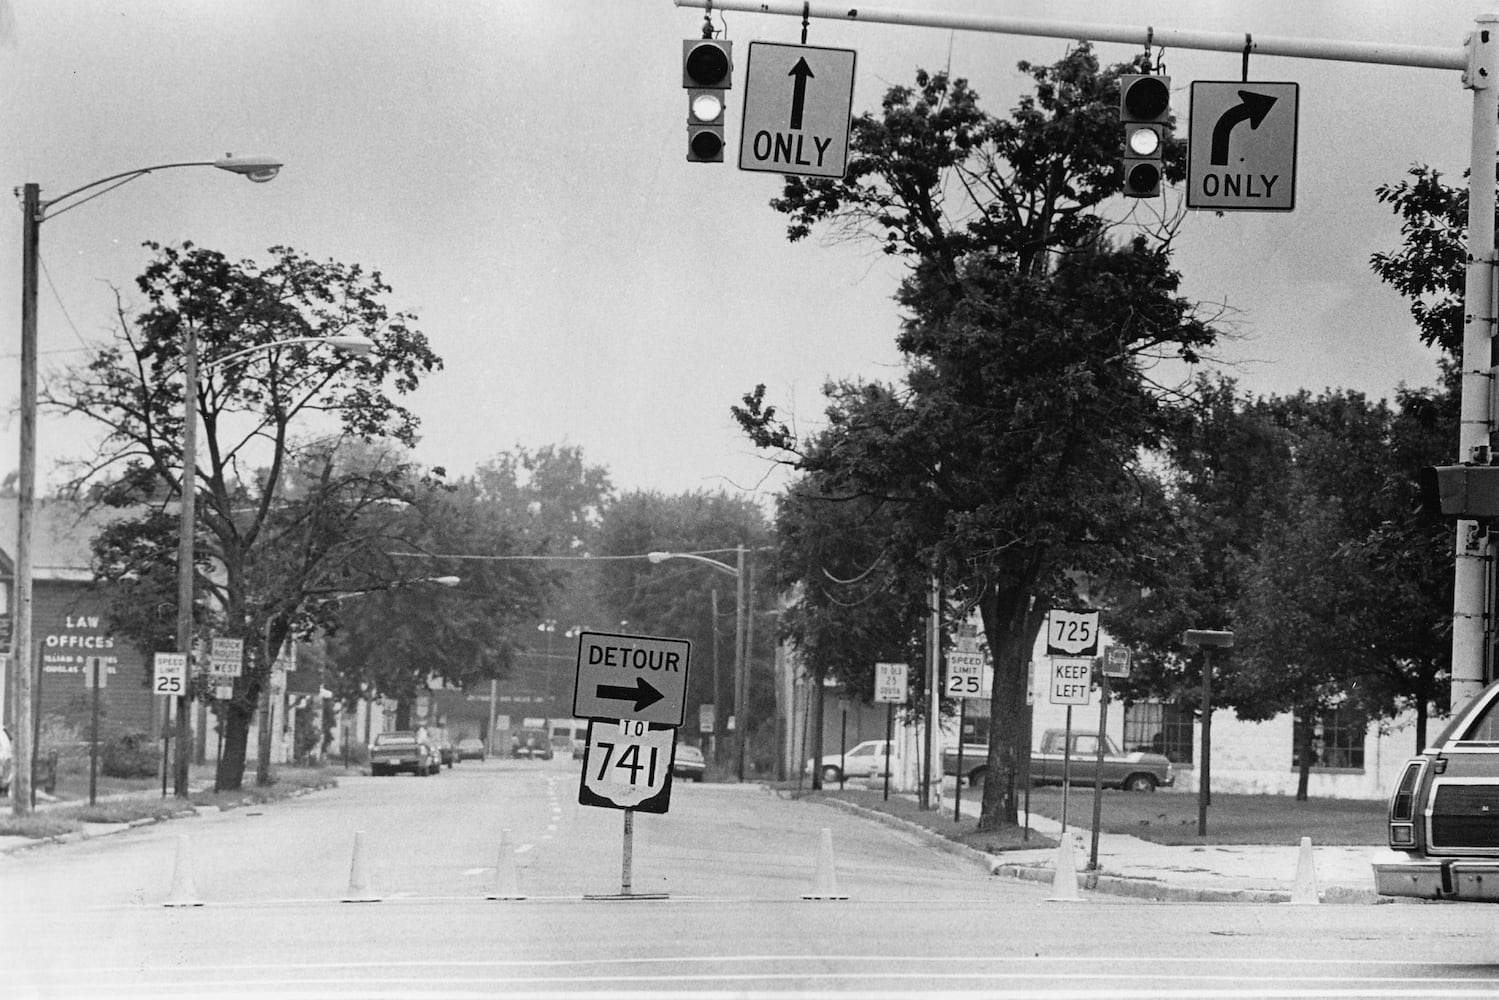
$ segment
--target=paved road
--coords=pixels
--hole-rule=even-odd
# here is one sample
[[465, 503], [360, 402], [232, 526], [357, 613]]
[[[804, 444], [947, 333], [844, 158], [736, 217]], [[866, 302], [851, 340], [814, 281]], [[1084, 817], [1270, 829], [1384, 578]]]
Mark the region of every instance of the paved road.
[[[622, 812], [577, 806], [575, 763], [465, 763], [434, 778], [349, 779], [338, 789], [266, 807], [153, 826], [112, 837], [0, 857], [0, 997], [656, 996], [900, 996], [977, 991], [1016, 997], [1499, 996], [1494, 910], [1470, 905], [1329, 907], [1048, 901], [1049, 887], [991, 878], [971, 859], [938, 850], [923, 837], [824, 807], [785, 801], [756, 788], [677, 784], [669, 815], [636, 817], [631, 889], [667, 894], [666, 900], [592, 899], [621, 889]], [[178, 837], [189, 836], [191, 873], [202, 907], [170, 908]], [[528, 899], [489, 902], [503, 829], [510, 829], [515, 883]], [[824, 827], [831, 833], [840, 901], [811, 901]], [[339, 903], [350, 888], [355, 831], [363, 831], [362, 880], [379, 902]]]

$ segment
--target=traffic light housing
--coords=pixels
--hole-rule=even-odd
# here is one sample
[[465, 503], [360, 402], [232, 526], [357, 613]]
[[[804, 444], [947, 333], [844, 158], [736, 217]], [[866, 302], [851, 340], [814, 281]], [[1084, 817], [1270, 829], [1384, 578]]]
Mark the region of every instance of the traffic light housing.
[[1499, 466], [1481, 465], [1459, 465], [1422, 468], [1418, 477], [1420, 508], [1425, 513], [1450, 519], [1499, 519]]
[[687, 122], [688, 138], [687, 161], [692, 162], [722, 162], [724, 145], [724, 115], [727, 89], [732, 85], [731, 42], [700, 37], [683, 41], [683, 86], [688, 92], [688, 111]]
[[1157, 75], [1132, 74], [1120, 76], [1120, 117], [1123, 128], [1123, 144], [1122, 167], [1124, 196], [1137, 198], [1154, 197], [1160, 193], [1163, 179], [1163, 158], [1170, 125], [1170, 77]]

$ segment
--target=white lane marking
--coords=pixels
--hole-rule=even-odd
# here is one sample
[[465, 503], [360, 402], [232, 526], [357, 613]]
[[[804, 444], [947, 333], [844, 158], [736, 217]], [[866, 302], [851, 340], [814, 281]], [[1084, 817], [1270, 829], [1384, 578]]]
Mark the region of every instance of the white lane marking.
[[533, 850], [536, 845], [533, 843], [526, 843], [516, 847], [514, 852], [517, 854], [525, 853]]

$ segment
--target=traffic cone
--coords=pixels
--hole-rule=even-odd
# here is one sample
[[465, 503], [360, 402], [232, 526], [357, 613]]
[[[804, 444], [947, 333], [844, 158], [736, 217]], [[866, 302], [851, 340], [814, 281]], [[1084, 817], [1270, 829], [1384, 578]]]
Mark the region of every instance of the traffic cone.
[[363, 840], [363, 831], [356, 831], [354, 836], [353, 853], [348, 890], [343, 898], [343, 902], [357, 902], [378, 901], [382, 898], [372, 890], [364, 861]]
[[164, 905], [168, 907], [187, 907], [202, 906], [191, 872], [190, 848], [189, 839], [186, 835], [178, 835], [173, 880], [169, 896]]
[[519, 900], [527, 898], [519, 892], [513, 846], [511, 842], [511, 830], [502, 828], [496, 868], [494, 889], [485, 897], [490, 900]]
[[805, 900], [847, 900], [849, 896], [838, 893], [833, 855], [832, 837], [830, 828], [821, 829], [820, 844], [812, 886], [810, 890], [801, 897]]
[[1059, 836], [1053, 883], [1053, 894], [1047, 898], [1052, 901], [1081, 901], [1072, 850], [1072, 834], [1064, 829]]
[[1321, 900], [1314, 862], [1311, 838], [1307, 836], [1302, 836], [1300, 843], [1295, 883], [1291, 895], [1290, 902], [1294, 904], [1318, 904]]

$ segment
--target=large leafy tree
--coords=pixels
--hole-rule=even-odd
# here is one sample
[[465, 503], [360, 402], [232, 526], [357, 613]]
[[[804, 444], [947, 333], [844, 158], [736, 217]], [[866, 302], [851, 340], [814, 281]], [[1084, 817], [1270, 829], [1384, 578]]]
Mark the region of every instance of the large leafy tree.
[[[919, 72], [915, 87], [892, 87], [879, 115], [862, 115], [853, 123], [851, 168], [844, 180], [789, 180], [776, 208], [791, 215], [793, 240], [821, 227], [838, 236], [870, 238], [911, 265], [898, 297], [907, 317], [898, 343], [910, 365], [903, 387], [837, 384], [829, 388], [828, 426], [808, 441], [796, 441], [757, 390], [735, 411], [751, 437], [806, 473], [817, 473], [823, 494], [881, 502], [923, 550], [916, 563], [942, 573], [958, 602], [979, 609], [995, 664], [990, 751], [980, 827], [1014, 823], [1030, 737], [1025, 691], [1031, 647], [1049, 606], [1076, 601], [1076, 570], [1128, 572], [1142, 535], [1160, 529], [1164, 495], [1138, 460], [1142, 450], [1157, 446], [1175, 419], [1174, 395], [1153, 383], [1150, 369], [1162, 355], [1195, 360], [1215, 335], [1182, 297], [1166, 245], [1138, 237], [1120, 246], [1110, 242], [1100, 206], [1118, 191], [1118, 76], [1139, 64], [1101, 69], [1090, 47], [1082, 44], [1052, 66], [1021, 65], [1036, 85], [1007, 118], [989, 116], [965, 82]], [[1179, 176], [1179, 150], [1172, 149], [1167, 177]]]
[[[774, 538], [763, 512], [751, 500], [708, 491], [669, 495], [653, 491], [630, 491], [613, 498], [604, 510], [595, 563], [598, 605], [608, 613], [599, 630], [617, 627], [631, 633], [685, 638], [692, 642], [692, 663], [686, 695], [687, 724], [693, 727], [699, 705], [714, 704], [720, 734], [732, 709], [741, 733], [748, 733], [754, 765], [768, 768], [775, 759], [777, 710], [772, 671], [777, 629], [778, 587], [770, 552]], [[667, 559], [655, 565], [640, 557], [652, 551], [696, 555], [736, 571], [739, 545], [745, 547], [744, 588], [748, 603], [748, 706], [734, 706], [734, 649], [739, 578], [696, 559]], [[725, 741], [714, 743], [720, 765], [732, 766], [723, 753]]]
[[[199, 631], [244, 638], [249, 660], [224, 714], [224, 750], [218, 773], [220, 787], [237, 788], [242, 782], [248, 733], [276, 654], [290, 636], [309, 627], [329, 591], [379, 585], [386, 509], [415, 499], [423, 478], [399, 449], [414, 444], [418, 419], [395, 400], [441, 364], [408, 314], [390, 311], [382, 300], [391, 291], [378, 273], [332, 261], [318, 262], [285, 247], [272, 247], [268, 264], [232, 260], [208, 248], [147, 244], [156, 254], [136, 283], [146, 302], [134, 315], [121, 303], [116, 339], [53, 384], [44, 403], [95, 420], [104, 428], [100, 448], [79, 467], [74, 486], [130, 513], [96, 544], [98, 576], [153, 590], [148, 612], [122, 615], [115, 626], [150, 639], [145, 648], [170, 648], [160, 610], [175, 568], [175, 511], [182, 481], [184, 416], [191, 405], [202, 428], [195, 456], [197, 491], [195, 618]], [[351, 333], [371, 339], [375, 349], [363, 357], [344, 356], [305, 340]], [[340, 462], [339, 446], [346, 442], [383, 442], [396, 446], [375, 462]], [[190, 330], [197, 343], [200, 377], [185, 400], [181, 368]], [[221, 365], [217, 360], [247, 349], [251, 352]], [[299, 441], [297, 431], [324, 433]], [[270, 778], [264, 758], [258, 779]]]

